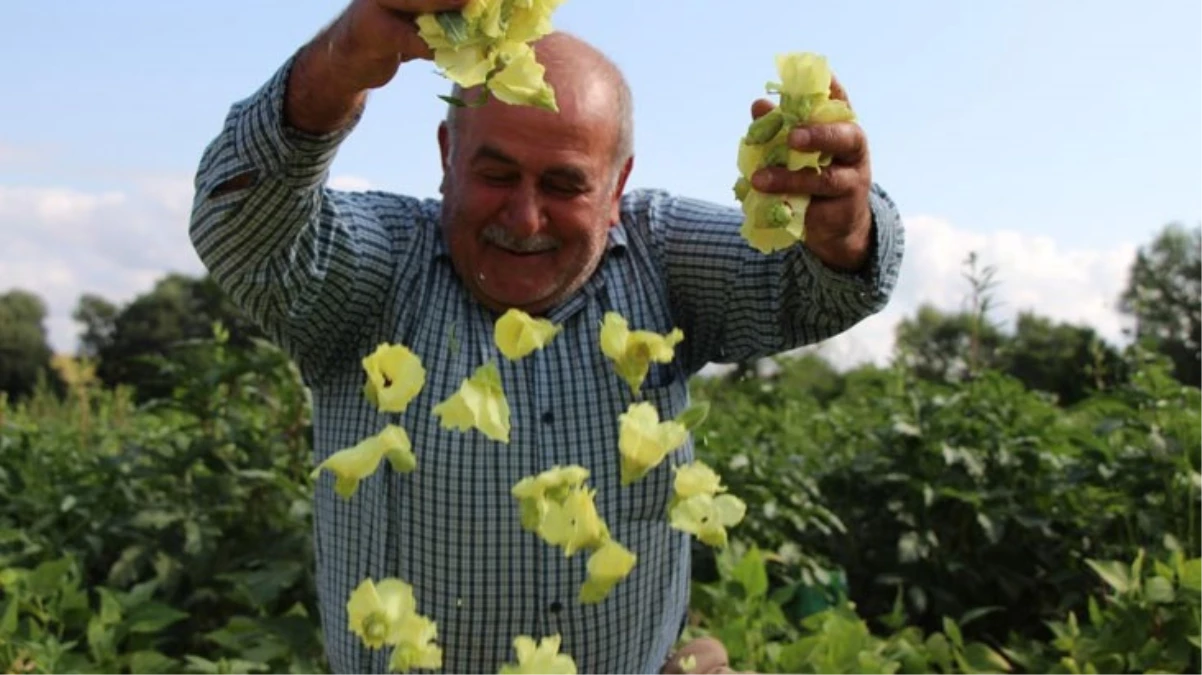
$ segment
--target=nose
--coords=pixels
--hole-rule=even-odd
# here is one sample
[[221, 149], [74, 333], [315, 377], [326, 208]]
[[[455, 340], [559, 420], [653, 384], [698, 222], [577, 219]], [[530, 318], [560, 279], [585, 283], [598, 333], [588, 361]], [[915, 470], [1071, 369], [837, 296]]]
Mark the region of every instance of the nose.
[[535, 189], [524, 183], [510, 192], [504, 212], [504, 225], [511, 235], [516, 238], [524, 238], [532, 236], [542, 230], [544, 225], [541, 204]]

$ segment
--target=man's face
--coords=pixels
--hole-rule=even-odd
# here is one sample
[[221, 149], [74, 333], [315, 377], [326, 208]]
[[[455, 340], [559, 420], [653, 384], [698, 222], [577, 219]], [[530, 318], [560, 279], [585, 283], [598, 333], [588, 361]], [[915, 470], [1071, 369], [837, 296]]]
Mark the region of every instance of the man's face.
[[605, 248], [608, 231], [617, 220], [619, 200], [630, 166], [628, 162], [617, 175], [614, 171], [615, 116], [603, 114], [611, 105], [584, 105], [589, 97], [560, 96], [560, 114], [490, 101], [482, 108], [462, 111], [452, 148], [445, 127], [439, 133], [444, 173], [443, 225], [454, 266], [466, 285], [482, 303], [498, 312], [515, 307], [537, 315], [553, 308], [577, 290], [593, 272]]

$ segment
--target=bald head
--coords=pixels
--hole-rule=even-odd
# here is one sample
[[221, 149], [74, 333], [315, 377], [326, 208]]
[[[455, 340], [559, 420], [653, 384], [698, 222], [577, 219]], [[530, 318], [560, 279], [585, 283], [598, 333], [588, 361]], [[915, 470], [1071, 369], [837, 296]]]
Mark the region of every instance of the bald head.
[[[628, 83], [619, 68], [604, 54], [583, 40], [566, 32], [556, 31], [532, 43], [538, 62], [546, 68], [544, 79], [554, 88], [560, 110], [609, 110], [607, 117], [615, 122], [613, 161], [615, 177], [627, 160], [633, 153], [633, 102]], [[456, 131], [463, 118], [477, 112], [449, 104], [446, 120], [449, 138], [453, 148]], [[451, 96], [466, 101], [473, 100], [478, 94], [478, 87], [467, 90], [455, 84]], [[495, 105], [500, 102], [490, 100], [487, 105]]]

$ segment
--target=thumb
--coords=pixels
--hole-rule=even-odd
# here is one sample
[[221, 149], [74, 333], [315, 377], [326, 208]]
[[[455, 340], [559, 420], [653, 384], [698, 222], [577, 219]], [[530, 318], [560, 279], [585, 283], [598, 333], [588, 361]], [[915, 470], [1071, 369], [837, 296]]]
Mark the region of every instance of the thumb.
[[845, 89], [835, 76], [832, 74], [830, 89], [830, 98], [832, 99], [845, 101], [850, 108], [851, 104]]
[[754, 101], [751, 108], [751, 112], [753, 119], [758, 119], [772, 110], [776, 107], [771, 101], [762, 98]]

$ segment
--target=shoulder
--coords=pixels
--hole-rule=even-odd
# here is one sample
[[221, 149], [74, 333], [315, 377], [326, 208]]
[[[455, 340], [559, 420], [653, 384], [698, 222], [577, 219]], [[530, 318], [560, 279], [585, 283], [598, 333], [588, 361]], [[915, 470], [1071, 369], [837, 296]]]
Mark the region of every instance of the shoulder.
[[620, 210], [621, 226], [629, 238], [641, 240], [647, 244], [657, 248], [668, 242], [683, 238], [736, 236], [744, 218], [740, 207], [715, 202], [676, 194], [662, 189], [647, 188], [629, 191], [621, 197]]
[[326, 200], [333, 207], [348, 213], [368, 217], [396, 225], [404, 226], [438, 221], [441, 211], [441, 199], [425, 198], [381, 190], [372, 189], [356, 190], [332, 187], [326, 187], [325, 192]]

